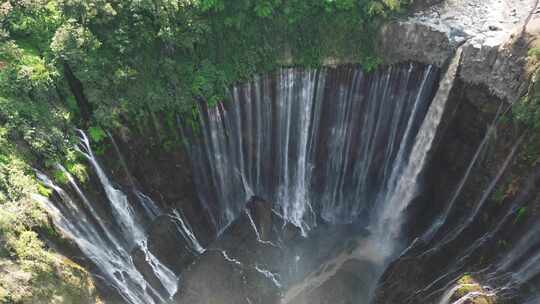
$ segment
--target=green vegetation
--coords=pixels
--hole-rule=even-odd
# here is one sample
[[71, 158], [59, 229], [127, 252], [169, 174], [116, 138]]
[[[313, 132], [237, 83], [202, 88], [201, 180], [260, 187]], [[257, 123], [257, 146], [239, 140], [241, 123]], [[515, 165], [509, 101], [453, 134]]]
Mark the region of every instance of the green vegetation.
[[540, 160], [540, 68], [540, 47], [534, 47], [529, 50], [529, 60], [530, 64], [535, 70], [528, 92], [524, 97], [513, 105], [512, 109], [512, 113], [518, 122], [525, 126], [529, 131], [529, 135], [526, 139], [526, 149], [521, 154], [521, 158], [528, 163], [535, 166]]
[[56, 255], [45, 246], [42, 236], [55, 237], [50, 221], [32, 195], [52, 196], [52, 191], [36, 182], [32, 167], [48, 171], [60, 185], [68, 182], [66, 174], [54, 166], [59, 162], [82, 183], [87, 179], [87, 172], [80, 155], [74, 149], [75, 127], [86, 129], [98, 154], [104, 150], [107, 135], [106, 131], [120, 127], [148, 134], [150, 129], [160, 132], [159, 142], [165, 149], [173, 149], [181, 140], [176, 134], [177, 118], [193, 126], [197, 125], [196, 101], [206, 101], [210, 106], [227, 99], [229, 87], [256, 74], [270, 72], [284, 65], [312, 67], [319, 65], [329, 58], [363, 65], [367, 71], [381, 63], [374, 52], [374, 33], [380, 20], [400, 11], [409, 0], [139, 0], [6, 0], [0, 4], [0, 303], [82, 303], [93, 296], [93, 288], [86, 272]]
[[496, 203], [501, 204], [508, 198], [514, 198], [517, 194], [520, 188], [519, 179], [517, 176], [510, 176], [503, 179], [501, 183], [493, 194], [492, 197]]
[[[76, 154], [72, 151], [74, 126], [87, 129], [98, 154], [104, 150], [105, 130], [124, 126], [133, 131], [146, 134], [158, 131], [158, 144], [170, 149], [181, 143], [176, 133], [178, 118], [196, 129], [197, 123], [196, 101], [203, 100], [212, 105], [228, 98], [228, 88], [234, 83], [245, 80], [255, 74], [270, 72], [283, 65], [318, 66], [328, 58], [362, 64], [366, 70], [373, 69], [380, 61], [374, 52], [374, 34], [379, 21], [402, 10], [409, 0], [240, 0], [236, 1], [214, 0], [144, 0], [140, 1], [96, 0], [11, 0], [0, 3], [0, 134], [16, 147], [26, 161], [45, 167], [61, 162], [73, 174], [84, 179], [85, 174]], [[61, 182], [61, 174], [56, 174]]]
[[526, 215], [527, 211], [527, 208], [525, 207], [519, 207], [516, 213], [516, 217], [514, 221], [514, 223], [517, 223], [523, 220]]
[[[60, 120], [75, 122], [82, 126], [94, 125], [109, 128], [124, 124], [151, 126], [157, 118], [169, 113], [181, 115], [186, 121], [192, 118], [195, 100], [205, 100], [211, 105], [227, 98], [227, 89], [235, 82], [246, 80], [254, 74], [271, 71], [284, 64], [315, 66], [330, 58], [360, 63], [369, 70], [375, 67], [380, 61], [374, 53], [373, 36], [378, 20], [400, 10], [407, 1], [399, 0], [256, 0], [141, 1], [75, 0], [11, 0], [1, 5], [0, 14], [3, 18], [1, 40], [2, 44], [0, 78], [7, 88], [2, 89], [2, 95], [11, 105], [21, 101], [27, 105], [14, 108], [30, 111], [28, 119], [49, 118], [53, 113], [57, 118], [47, 123], [61, 126]], [[165, 118], [174, 120], [176, 115], [168, 114]]]
[[472, 299], [466, 303], [479, 304], [492, 304], [496, 303], [496, 299], [492, 296], [488, 294], [476, 280], [469, 274], [465, 274], [459, 279], [457, 283], [459, 287], [451, 297], [451, 302], [456, 301], [465, 296], [474, 293], [478, 293], [478, 295], [471, 298]]
[[49, 239], [56, 238], [55, 231], [41, 206], [32, 196], [38, 193], [44, 196], [50, 196], [52, 191], [37, 183], [31, 174], [31, 168], [14, 151], [6, 156], [8, 147], [4, 141], [2, 146], [4, 155], [0, 164], [0, 303], [94, 303], [98, 301], [93, 283], [89, 274], [79, 266], [47, 249], [38, 232]]
[[[520, 101], [516, 103], [513, 107], [513, 113], [518, 120], [522, 123], [535, 130], [540, 130], [540, 71], [536, 71], [536, 72], [533, 76], [533, 81], [531, 82], [531, 86], [527, 95]], [[540, 60], [540, 48], [531, 48], [528, 53], [531, 60]]]

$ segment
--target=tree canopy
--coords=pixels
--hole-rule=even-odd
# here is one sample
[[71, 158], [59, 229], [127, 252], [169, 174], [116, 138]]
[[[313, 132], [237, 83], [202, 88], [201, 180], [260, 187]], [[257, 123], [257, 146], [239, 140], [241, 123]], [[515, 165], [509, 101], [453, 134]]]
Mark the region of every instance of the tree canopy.
[[[316, 66], [325, 58], [332, 57], [363, 63], [368, 70], [378, 62], [373, 50], [373, 33], [377, 18], [400, 9], [404, 1], [394, 0], [200, 0], [10, 0], [1, 4], [0, 95], [19, 110], [25, 110], [27, 119], [52, 121], [44, 111], [63, 120], [74, 121], [82, 119], [109, 127], [124, 121], [137, 122], [144, 120], [150, 113], [190, 113], [195, 99], [201, 99], [213, 104], [227, 98], [227, 89], [232, 84], [246, 79], [254, 74], [270, 71], [289, 59], [297, 65]], [[3, 106], [1, 115], [9, 117]]]
[[62, 174], [54, 174], [54, 164], [61, 163], [83, 183], [86, 170], [74, 148], [74, 127], [87, 129], [94, 142], [100, 142], [107, 135], [103, 130], [123, 126], [143, 131], [160, 120], [174, 128], [177, 116], [186, 122], [197, 123], [196, 102], [207, 102], [210, 106], [228, 98], [229, 87], [256, 74], [270, 72], [285, 64], [311, 67], [319, 65], [326, 58], [335, 58], [362, 64], [368, 71], [379, 63], [373, 48], [373, 35], [379, 20], [401, 9], [406, 0], [62, 0], [5, 0], [0, 3], [0, 262], [8, 261], [31, 274], [26, 281], [15, 281], [9, 275], [0, 280], [0, 302], [16, 303], [38, 298], [44, 301], [61, 295], [66, 301], [81, 302], [80, 298], [92, 298], [94, 293], [83, 270], [64, 262], [46, 248], [36, 232], [55, 234], [41, 207], [32, 197], [37, 193], [47, 197], [52, 191], [35, 181], [33, 167], [49, 170], [59, 183], [66, 182]]

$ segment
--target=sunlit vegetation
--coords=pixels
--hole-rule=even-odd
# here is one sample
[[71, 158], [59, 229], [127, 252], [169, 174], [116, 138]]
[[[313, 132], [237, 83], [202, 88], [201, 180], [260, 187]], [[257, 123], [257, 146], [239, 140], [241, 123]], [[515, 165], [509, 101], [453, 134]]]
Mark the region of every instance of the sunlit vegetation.
[[527, 94], [515, 103], [512, 108], [512, 113], [518, 122], [528, 129], [528, 135], [526, 139], [526, 147], [521, 155], [521, 158], [528, 163], [532, 165], [537, 165], [540, 160], [540, 69], [540, 48], [534, 47], [529, 50], [529, 61], [531, 68], [535, 70], [532, 74], [532, 79]]
[[403, 0], [368, 0], [364, 1], [338, 0], [283, 1], [279, 0], [255, 1], [251, 0], [231, 1], [218, 0], [176, 1], [35, 0], [13, 1], [2, 4], [2, 82], [11, 88], [3, 88], [3, 96], [11, 99], [30, 99], [33, 110], [57, 110], [60, 119], [79, 120], [108, 127], [128, 122], [144, 123], [152, 117], [150, 113], [172, 112], [182, 115], [190, 115], [195, 100], [202, 99], [212, 104], [227, 98], [227, 87], [258, 73], [270, 71], [283, 64], [314, 66], [321, 64], [327, 57], [361, 63], [369, 70], [380, 62], [373, 50], [373, 35], [377, 25], [377, 20], [401, 9]]
[[[35, 181], [34, 168], [46, 169], [59, 185], [67, 183], [66, 175], [54, 166], [59, 162], [82, 183], [87, 179], [86, 168], [74, 147], [74, 127], [86, 129], [94, 144], [98, 145], [107, 138], [106, 130], [124, 126], [143, 133], [159, 124], [161, 133], [177, 127], [177, 122], [196, 124], [195, 102], [206, 102], [211, 105], [228, 98], [228, 88], [233, 84], [247, 79], [255, 74], [270, 72], [284, 65], [317, 66], [329, 59], [362, 64], [366, 70], [374, 69], [380, 61], [374, 52], [374, 34], [380, 21], [402, 10], [407, 0], [234, 0], [160, 0], [156, 1], [82, 0], [7, 0], [0, 3], [0, 292], [0, 303], [33, 303], [39, 299], [44, 303], [81, 303], [82, 299], [93, 299], [93, 287], [86, 272], [50, 251], [42, 239], [43, 233], [54, 239], [54, 230], [41, 206], [33, 199], [32, 195], [52, 196], [52, 191]], [[175, 144], [164, 135], [163, 147], [174, 148]], [[3, 271], [8, 271], [14, 275], [4, 275]]]
[[33, 197], [37, 194], [47, 197], [52, 194], [51, 190], [44, 187], [36, 182], [32, 177], [31, 168], [13, 151], [9, 152], [9, 146], [5, 141], [1, 144], [3, 157], [0, 161], [0, 303], [93, 303], [97, 301], [95, 288], [89, 274], [79, 266], [48, 249], [40, 235], [49, 240], [56, 237], [56, 233], [42, 207]]

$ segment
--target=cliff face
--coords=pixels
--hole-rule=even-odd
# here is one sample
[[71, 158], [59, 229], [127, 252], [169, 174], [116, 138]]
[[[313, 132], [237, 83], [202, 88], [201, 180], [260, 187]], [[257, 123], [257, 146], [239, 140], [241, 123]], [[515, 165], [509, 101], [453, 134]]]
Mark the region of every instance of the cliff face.
[[[389, 23], [382, 28], [379, 39], [380, 50], [387, 62], [416, 61], [443, 66], [458, 48], [462, 50], [459, 79], [452, 92], [441, 133], [424, 174], [424, 190], [411, 209], [409, 216], [418, 220], [408, 230], [412, 246], [389, 266], [379, 282], [375, 295], [374, 303], [441, 303], [445, 290], [448, 294], [447, 301], [455, 301], [468, 293], [458, 296], [459, 286], [471, 284], [460, 283], [460, 278], [467, 273], [472, 273], [485, 285], [503, 285], [508, 283], [497, 276], [496, 272], [509, 269], [502, 266], [505, 260], [515, 261], [516, 250], [511, 248], [519, 245], [527, 226], [535, 227], [534, 215], [538, 209], [537, 166], [529, 158], [531, 148], [534, 144], [519, 126], [512, 114], [511, 106], [528, 92], [535, 67], [528, 55], [528, 50], [537, 44], [539, 17], [536, 1], [521, 1], [519, 5], [513, 1], [481, 1], [446, 1], [441, 4], [422, 9], [406, 20]], [[503, 292], [496, 299], [497, 303], [521, 303], [527, 300], [526, 290], [535, 284], [534, 280], [520, 286], [513, 281], [519, 291]], [[443, 214], [444, 222], [435, 235], [422, 232], [433, 228], [433, 219], [441, 218]], [[519, 218], [519, 210], [528, 210], [526, 218]], [[495, 298], [486, 297], [483, 303], [492, 303]]]
[[[512, 246], [518, 245], [528, 226], [536, 225], [535, 216], [539, 207], [536, 163], [525, 161], [527, 138], [523, 139], [521, 130], [513, 124], [509, 106], [527, 92], [533, 70], [526, 54], [538, 37], [540, 20], [533, 0], [511, 1], [414, 1], [415, 15], [383, 25], [378, 38], [380, 53], [388, 65], [413, 61], [437, 66], [444, 70], [457, 53], [461, 53], [458, 77], [450, 93], [440, 130], [423, 175], [422, 192], [405, 212], [415, 222], [405, 227], [406, 238], [412, 245], [381, 274], [377, 252], [370, 252], [368, 261], [352, 257], [360, 246], [357, 236], [364, 233], [351, 225], [335, 228], [321, 227], [309, 241], [301, 237], [299, 231], [283, 223], [277, 214], [256, 205], [248, 205], [252, 218], [245, 212], [215, 241], [215, 229], [198, 199], [193, 172], [187, 151], [181, 146], [168, 151], [148, 142], [159, 142], [159, 130], [151, 134], [137, 134], [120, 131], [114, 134], [120, 154], [111, 146], [101, 159], [119, 189], [136, 188], [153, 199], [165, 213], [146, 225], [149, 231], [148, 248], [165, 266], [184, 277], [175, 298], [176, 303], [240, 303], [246, 299], [248, 303], [274, 303], [283, 297], [286, 303], [350, 303], [363, 295], [373, 293], [375, 303], [438, 303], [443, 293], [459, 283], [465, 273], [476, 272], [491, 266], [502, 268], [501, 259], [512, 258]], [[178, 234], [178, 223], [170, 217], [170, 210], [181, 209], [202, 245], [208, 248], [199, 258], [191, 252], [184, 236]], [[131, 252], [137, 268], [156, 289], [162, 289], [139, 247]], [[319, 253], [309, 261], [302, 261], [305, 268], [292, 274], [285, 283], [277, 274], [287, 272], [305, 250]], [[98, 201], [107, 201], [94, 175], [86, 189]], [[503, 284], [486, 273], [478, 273], [474, 284]], [[502, 296], [499, 301], [522, 301], [517, 293]], [[376, 290], [362, 290], [357, 286], [370, 286], [380, 276]], [[281, 283], [293, 287], [282, 291]], [[425, 233], [435, 226], [433, 234]], [[357, 276], [365, 272], [370, 276]]]
[[536, 0], [523, 0], [518, 4], [513, 1], [499, 1], [454, 0], [442, 2], [433, 6], [423, 7], [406, 19], [389, 23], [382, 27], [378, 40], [379, 51], [386, 63], [413, 61], [443, 66], [455, 52], [458, 47], [464, 49], [460, 73], [461, 80], [469, 84], [483, 86], [493, 95], [508, 102], [514, 101], [526, 92], [528, 80], [531, 76], [528, 67], [527, 52], [538, 36], [539, 15], [536, 9]]

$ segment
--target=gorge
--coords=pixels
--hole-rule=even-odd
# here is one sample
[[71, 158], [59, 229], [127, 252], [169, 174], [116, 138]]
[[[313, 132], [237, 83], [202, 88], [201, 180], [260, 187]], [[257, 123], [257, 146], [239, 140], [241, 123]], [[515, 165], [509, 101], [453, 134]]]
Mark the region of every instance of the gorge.
[[[328, 56], [317, 66], [298, 64], [293, 52], [280, 55], [277, 68], [255, 73], [227, 87], [223, 97], [197, 95], [189, 115], [166, 110], [151, 113], [147, 129], [122, 120], [112, 127], [86, 120], [80, 109], [81, 123], [65, 125], [64, 133], [74, 133], [74, 141], [64, 140], [77, 162], [44, 159], [41, 155], [31, 162], [31, 173], [40, 185], [28, 196], [46, 212], [54, 234], [35, 227], [34, 231], [50, 251], [67, 258], [90, 277], [96, 289], [91, 295], [55, 296], [48, 300], [20, 300], [2, 293], [11, 287], [0, 279], [0, 303], [256, 304], [448, 303], [527, 304], [540, 303], [540, 163], [535, 108], [518, 109], [537, 101], [536, 74], [539, 60], [534, 54], [540, 33], [540, 4], [532, 0], [509, 1], [448, 0], [444, 1], [412, 1], [404, 14], [382, 21], [371, 39], [381, 63], [372, 68], [353, 60]], [[112, 106], [89, 102], [89, 115], [106, 115], [118, 110]], [[11, 262], [3, 262], [0, 249], [0, 274], [10, 281]], [[9, 244], [9, 237], [0, 218], [0, 245]], [[176, 97], [177, 83], [171, 79], [164, 94]], [[192, 86], [205, 93], [220, 80], [198, 86]], [[533, 127], [520, 117], [533, 114]], [[82, 78], [81, 84], [90, 87], [94, 80]], [[114, 105], [124, 106], [121, 95]], [[80, 163], [87, 170], [75, 170]], [[73, 103], [86, 102], [75, 97]]]

